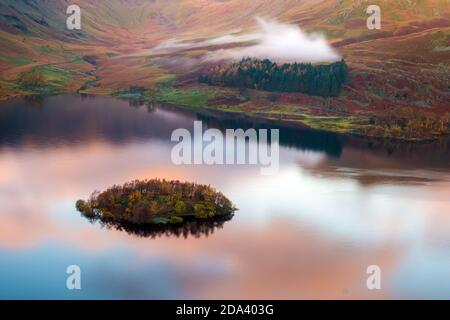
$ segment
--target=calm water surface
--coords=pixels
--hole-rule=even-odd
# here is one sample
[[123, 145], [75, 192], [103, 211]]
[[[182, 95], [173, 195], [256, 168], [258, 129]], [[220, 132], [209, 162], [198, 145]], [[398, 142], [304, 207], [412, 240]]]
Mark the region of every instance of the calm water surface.
[[[431, 143], [416, 145], [366, 140], [304, 130], [281, 129], [280, 170], [276, 175], [262, 177], [258, 166], [174, 166], [170, 159], [172, 130], [179, 128], [193, 129], [193, 120], [201, 119], [209, 128], [271, 127], [266, 124], [234, 119], [221, 120], [168, 106], [142, 105], [105, 97], [85, 97], [73, 95], [42, 98], [22, 98], [0, 103], [0, 299], [27, 298], [139, 298], [199, 298], [450, 298], [450, 142], [446, 139]], [[91, 192], [131, 180], [156, 177], [210, 184], [229, 197], [239, 209], [234, 218], [222, 227], [183, 237], [171, 234], [139, 236], [89, 223], [76, 212], [74, 205], [77, 199], [88, 197]], [[382, 291], [366, 290], [366, 267], [374, 264], [382, 268]], [[82, 291], [66, 290], [66, 267], [75, 264], [82, 269]]]

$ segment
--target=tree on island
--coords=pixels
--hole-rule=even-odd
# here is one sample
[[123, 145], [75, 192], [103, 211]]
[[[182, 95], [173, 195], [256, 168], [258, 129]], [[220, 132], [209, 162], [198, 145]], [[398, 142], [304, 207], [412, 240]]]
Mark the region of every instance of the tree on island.
[[154, 179], [141, 181], [137, 180], [127, 183], [121, 186], [116, 185], [103, 192], [94, 192], [88, 201], [77, 200], [76, 207], [84, 216], [93, 220], [124, 222], [134, 224], [163, 224], [170, 223], [175, 224], [183, 222], [185, 218], [208, 219], [231, 216], [236, 209], [229, 199], [209, 186], [185, 182]]

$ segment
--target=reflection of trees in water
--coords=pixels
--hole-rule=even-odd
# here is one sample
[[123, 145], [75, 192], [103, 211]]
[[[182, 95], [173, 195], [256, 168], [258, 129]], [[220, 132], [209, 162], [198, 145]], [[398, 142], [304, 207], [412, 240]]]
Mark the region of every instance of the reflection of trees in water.
[[154, 112], [159, 108], [157, 104], [148, 103], [137, 109], [128, 107], [128, 102], [119, 102], [112, 98], [92, 95], [83, 94], [81, 95], [70, 95], [58, 97], [38, 96], [21, 97], [2, 102], [0, 106], [0, 148], [5, 144], [20, 146], [24, 144], [42, 147], [51, 147], [57, 145], [80, 145], [94, 141], [103, 140], [116, 144], [122, 144], [137, 139], [153, 138], [170, 142], [171, 131], [182, 126], [189, 121], [180, 117], [174, 120], [165, 114]]
[[[145, 112], [136, 112], [136, 108], [127, 108], [128, 102], [109, 105], [115, 99], [87, 94], [64, 96], [63, 100], [41, 95], [28, 96], [3, 102], [0, 108], [0, 148], [7, 144], [19, 146], [23, 144], [45, 147], [62, 144], [80, 144], [100, 139], [116, 144], [126, 143], [133, 139], [153, 138], [169, 142], [172, 131], [178, 128], [192, 128], [192, 122], [196, 117], [206, 123], [208, 127], [224, 130], [230, 128], [280, 129], [280, 145], [301, 150], [321, 152], [333, 158], [341, 158], [346, 149], [353, 149], [399, 161], [408, 162], [425, 167], [449, 167], [450, 145], [450, 137], [442, 137], [432, 142], [410, 142], [352, 136], [294, 127], [286, 127], [273, 121], [253, 119], [240, 115], [233, 115], [205, 111], [200, 114], [184, 108], [154, 103], [146, 103], [139, 108], [147, 108]], [[153, 112], [160, 108], [166, 112]], [[59, 101], [57, 106], [51, 100]]]
[[246, 130], [252, 128], [257, 130], [262, 129], [280, 129], [280, 145], [283, 146], [295, 148], [303, 150], [324, 152], [328, 155], [334, 157], [338, 157], [341, 155], [343, 147], [342, 136], [335, 133], [315, 130], [307, 128], [300, 128], [289, 127], [285, 125], [280, 125], [273, 121], [261, 119], [252, 119], [239, 116], [233, 118], [228, 115], [223, 115], [220, 117], [213, 115], [198, 114], [198, 119], [206, 123], [210, 127], [218, 128], [224, 132], [228, 129], [232, 128], [236, 129], [240, 128]]
[[433, 141], [413, 142], [389, 139], [377, 138], [354, 137], [346, 137], [346, 147], [363, 150], [366, 150], [372, 154], [377, 156], [401, 160], [404, 166], [408, 163], [429, 167], [443, 167], [448, 168], [450, 164], [448, 160], [450, 156], [450, 136], [445, 136], [439, 137]]
[[145, 102], [144, 100], [138, 99], [128, 99], [129, 106], [134, 108], [138, 108], [144, 106]]
[[158, 108], [159, 106], [160, 108], [160, 104], [151, 102], [147, 102], [146, 107], [147, 107], [147, 111], [150, 113], [155, 112]]
[[433, 141], [413, 142], [392, 139], [363, 137], [351, 135], [343, 135], [331, 132], [320, 131], [307, 128], [285, 126], [269, 120], [259, 119], [252, 119], [242, 116], [217, 115], [213, 113], [197, 113], [198, 119], [206, 123], [208, 127], [217, 128], [223, 131], [229, 128], [241, 128], [245, 130], [250, 128], [261, 129], [280, 129], [280, 145], [307, 151], [325, 152], [328, 156], [335, 158], [340, 158], [345, 148], [364, 150], [363, 151], [403, 161], [412, 161], [422, 165], [432, 164], [441, 167], [448, 167], [448, 161], [446, 160], [450, 155], [450, 136], [442, 136]]
[[28, 96], [24, 96], [23, 98], [26, 103], [25, 102], [25, 106], [28, 106], [39, 109], [42, 109], [44, 104], [44, 96], [42, 95], [26, 95]]
[[129, 106], [136, 109], [146, 106], [148, 112], [150, 113], [156, 111], [160, 104], [158, 103], [146, 101], [142, 99], [136, 98], [128, 98], [124, 99], [121, 99], [127, 101]]
[[[186, 239], [189, 237], [199, 238], [203, 237], [207, 237], [211, 235], [217, 230], [223, 228], [224, 224], [232, 219], [233, 215], [225, 216], [208, 219], [185, 219], [185, 222], [178, 224], [166, 224], [162, 225], [152, 224], [140, 225], [122, 222], [106, 221], [100, 221], [100, 225], [108, 229], [113, 229], [127, 232], [128, 234], [140, 237], [153, 239], [163, 237], [174, 237], [178, 238], [182, 237]], [[98, 220], [86, 218], [93, 223]]]
[[86, 100], [91, 99], [91, 100], [96, 98], [96, 95], [93, 94], [81, 93], [79, 94], [82, 100]]

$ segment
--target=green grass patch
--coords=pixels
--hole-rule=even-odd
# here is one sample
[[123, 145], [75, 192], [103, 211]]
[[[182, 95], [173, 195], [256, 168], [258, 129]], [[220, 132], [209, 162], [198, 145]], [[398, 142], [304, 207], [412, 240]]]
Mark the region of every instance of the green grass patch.
[[154, 100], [154, 91], [146, 89], [145, 87], [137, 86], [131, 86], [131, 87], [111, 93], [112, 96], [124, 99], [138, 100], [145, 101], [149, 101]]
[[400, 21], [400, 19], [398, 15], [393, 11], [390, 11], [388, 15], [389, 15], [389, 18], [393, 21], [398, 21], [396, 22]]
[[305, 119], [299, 121], [305, 124], [312, 128], [317, 129], [336, 132], [342, 133], [349, 132], [354, 128], [354, 124], [352, 120], [348, 118], [338, 117], [315, 117], [317, 116], [304, 115]]
[[0, 38], [0, 43], [4, 45], [6, 45], [12, 47], [16, 46], [16, 44], [12, 41], [8, 39], [4, 38]]
[[163, 75], [156, 78], [156, 81], [158, 84], [167, 85], [173, 84], [176, 80], [176, 76], [172, 74], [166, 74], [168, 75]]
[[21, 66], [24, 65], [31, 63], [31, 60], [25, 57], [16, 57], [18, 56], [11, 57], [13, 56], [0, 55], [0, 60], [2, 60], [8, 63]]
[[73, 80], [72, 74], [68, 70], [52, 65], [44, 65], [33, 68], [28, 72], [21, 75], [21, 79], [19, 83], [23, 89], [29, 93], [44, 94], [54, 94], [61, 93], [66, 91], [65, 85], [69, 83]]
[[65, 84], [70, 83], [73, 79], [71, 72], [65, 69], [52, 65], [46, 65], [44, 66], [40, 66], [35, 68], [34, 67], [32, 71], [41, 73], [44, 77], [46, 81], [51, 83], [55, 85], [61, 85]]
[[68, 63], [75, 64], [81, 63], [85, 63], [87, 62], [83, 60], [82, 57], [78, 56], [74, 56], [72, 60]]
[[181, 105], [193, 107], [206, 107], [207, 102], [211, 99], [215, 97], [214, 93], [202, 88], [190, 88], [186, 89], [166, 88], [162, 88], [156, 92], [155, 97], [157, 101], [164, 103], [168, 103], [177, 105]]
[[39, 54], [44, 55], [60, 56], [64, 56], [64, 52], [62, 51], [60, 51], [48, 46], [33, 46], [33, 47]]

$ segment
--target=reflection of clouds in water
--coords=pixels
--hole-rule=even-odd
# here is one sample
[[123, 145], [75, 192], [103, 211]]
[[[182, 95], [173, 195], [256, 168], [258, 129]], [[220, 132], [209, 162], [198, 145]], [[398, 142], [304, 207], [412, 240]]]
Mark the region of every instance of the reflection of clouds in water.
[[449, 299], [450, 295], [450, 288], [447, 283], [450, 283], [450, 255], [448, 254], [449, 246], [443, 245], [437, 250], [420, 250], [412, 250], [406, 255], [404, 260], [399, 265], [391, 276], [391, 288], [394, 293], [412, 299], [419, 299], [425, 296], [429, 299]]
[[[293, 149], [281, 148], [281, 155], [284, 160], [279, 174], [267, 177], [259, 176], [258, 169], [245, 166], [228, 166], [220, 167], [179, 167], [166, 163], [170, 153], [170, 145], [151, 141], [116, 146], [104, 143], [87, 144], [82, 147], [60, 148], [44, 152], [34, 149], [25, 149], [2, 153], [0, 159], [0, 175], [6, 178], [0, 182], [0, 201], [3, 209], [2, 226], [8, 225], [8, 229], [19, 235], [23, 221], [15, 218], [18, 213], [45, 226], [46, 215], [41, 213], [53, 211], [53, 217], [49, 217], [49, 228], [60, 229], [52, 220], [56, 215], [64, 216], [64, 212], [72, 211], [69, 204], [80, 198], [86, 198], [94, 189], [102, 190], [114, 184], [138, 178], [164, 177], [170, 179], [188, 180], [211, 184], [230, 197], [240, 209], [235, 218], [243, 222], [262, 223], [281, 213], [284, 219], [294, 218], [315, 228], [325, 235], [336, 235], [354, 241], [375, 242], [392, 241], [396, 243], [416, 238], [432, 225], [450, 225], [449, 220], [435, 214], [449, 207], [440, 191], [449, 187], [445, 185], [432, 192], [434, 184], [416, 188], [404, 186], [400, 189], [389, 185], [376, 185], [370, 188], [361, 188], [352, 178], [332, 179], [309, 175], [316, 165], [320, 167], [325, 160], [324, 155], [311, 152], [303, 152]], [[303, 167], [293, 167], [294, 162], [301, 162]], [[74, 223], [73, 218], [66, 223]], [[23, 234], [24, 239], [30, 234]]]
[[391, 185], [397, 185], [416, 186], [425, 185], [430, 182], [447, 181], [446, 172], [434, 172], [426, 171], [422, 172], [398, 169], [394, 171], [392, 170], [379, 170], [361, 169], [327, 166], [323, 166], [316, 168], [312, 168], [309, 172], [318, 176], [323, 177], [341, 179], [352, 179], [358, 182], [362, 186]]
[[[173, 277], [192, 298], [284, 298], [289, 297], [304, 298], [319, 297], [323, 298], [338, 297], [379, 297], [388, 295], [388, 292], [368, 292], [365, 288], [365, 267], [375, 260], [382, 266], [387, 275], [396, 264], [395, 254], [384, 248], [362, 251], [344, 247], [339, 241], [330, 241], [318, 238], [304, 228], [300, 233], [297, 227], [287, 223], [279, 223], [274, 221], [272, 227], [251, 229], [244, 226], [226, 229], [209, 239], [202, 238], [195, 241], [185, 242], [175, 239], [160, 239], [150, 243], [142, 239], [134, 240], [134, 245], [130, 246], [129, 240], [123, 240], [138, 254], [133, 260], [141, 261], [139, 265], [145, 265], [145, 261], [152, 261], [154, 256], [171, 260], [170, 270], [177, 270]], [[154, 248], [159, 248], [163, 253], [153, 254]], [[139, 274], [139, 268], [133, 267], [134, 273]], [[119, 234], [108, 234], [108, 236], [113, 238]], [[247, 238], [241, 238], [244, 231]]]
[[[292, 218], [315, 229], [324, 236], [336, 236], [353, 241], [358, 245], [378, 244], [388, 242], [394, 245], [401, 245], [407, 242], [426, 241], [423, 237], [434, 224], [443, 224], [450, 227], [450, 217], [439, 215], [441, 205], [449, 207], [438, 194], [435, 203], [429, 200], [434, 196], [419, 187], [405, 187], [401, 191], [394, 186], [381, 186], [370, 188], [361, 188], [353, 179], [332, 180], [319, 178], [305, 174], [304, 169], [292, 167], [281, 171], [279, 175], [266, 179], [262, 177], [255, 177], [227, 192], [244, 214], [238, 215], [237, 219], [266, 222], [280, 213], [279, 219], [288, 219]], [[257, 195], [250, 199], [244, 195], [249, 194]], [[450, 243], [450, 237], [446, 237]]]
[[[270, 228], [250, 228], [238, 225], [234, 228], [225, 229], [213, 237], [187, 241], [175, 238], [150, 240], [126, 236], [120, 232], [95, 229], [96, 238], [85, 238], [80, 233], [76, 241], [91, 244], [102, 241], [105, 246], [100, 252], [79, 251], [69, 247], [42, 246], [31, 251], [16, 251], [15, 256], [22, 256], [19, 260], [9, 258], [12, 265], [20, 261], [23, 268], [10, 268], [5, 264], [5, 272], [0, 275], [1, 280], [8, 274], [11, 284], [15, 283], [21, 296], [29, 289], [27, 283], [15, 282], [29, 274], [47, 280], [33, 282], [34, 297], [41, 290], [55, 286], [57, 290], [46, 290], [46, 296], [66, 297], [69, 293], [61, 284], [65, 284], [65, 266], [75, 263], [81, 266], [83, 289], [79, 298], [95, 297], [100, 298], [247, 298], [323, 298], [378, 297], [387, 296], [388, 292], [368, 292], [365, 288], [365, 267], [375, 259], [388, 275], [396, 263], [395, 254], [384, 248], [365, 251], [355, 250], [344, 246], [338, 241], [329, 241], [318, 238], [306, 229], [301, 232], [292, 224], [274, 222]], [[24, 266], [27, 259], [34, 262]], [[29, 266], [36, 266], [39, 260], [39, 267], [34, 269]], [[0, 257], [7, 253], [0, 252]], [[244, 232], [247, 238], [242, 238]]]
[[[91, 290], [95, 291], [101, 297], [107, 296], [113, 299], [172, 299], [185, 297], [178, 282], [178, 273], [175, 265], [164, 259], [149, 259], [143, 263], [135, 264], [137, 263], [130, 264], [129, 260], [135, 258], [127, 253], [127, 257], [120, 261], [116, 260], [112, 261], [108, 256], [96, 262], [95, 266], [89, 270], [89, 278], [84, 281], [89, 284]], [[124, 270], [128, 271], [124, 275]], [[205, 274], [206, 279], [208, 274]]]
[[[90, 261], [99, 265], [87, 264], [86, 271], [97, 277], [105, 264], [110, 267], [98, 285], [99, 295], [110, 289], [115, 297], [128, 297], [120, 288], [128, 288], [130, 296], [145, 295], [149, 297], [167, 297], [243, 298], [306, 297], [380, 297], [364, 289], [365, 266], [376, 263], [381, 266], [392, 286], [403, 295], [408, 288], [415, 288], [420, 296], [431, 295], [434, 287], [448, 275], [446, 271], [450, 232], [449, 201], [450, 185], [441, 172], [425, 169], [421, 171], [399, 170], [404, 164], [396, 158], [387, 158], [347, 147], [334, 158], [322, 152], [303, 151], [296, 148], [280, 147], [281, 169], [278, 175], [266, 177], [259, 175], [259, 168], [246, 166], [175, 166], [170, 163], [170, 130], [163, 134], [168, 140], [146, 136], [150, 131], [143, 131], [145, 139], [133, 130], [129, 142], [116, 143], [110, 139], [88, 139], [72, 145], [63, 144], [40, 150], [26, 144], [11, 148], [2, 147], [0, 155], [0, 260], [7, 261], [2, 281], [15, 272], [15, 264], [36, 261], [46, 263]], [[186, 180], [210, 184], [229, 197], [240, 209], [232, 221], [208, 238], [192, 239], [174, 238], [142, 239], [114, 230], [101, 229], [81, 218], [74, 208], [75, 200], [86, 197], [96, 189], [102, 190], [114, 184], [137, 178], [141, 179], [155, 177]], [[158, 114], [182, 127], [191, 128], [193, 118]], [[376, 175], [389, 178], [363, 186], [357, 181], [361, 176]], [[412, 185], [398, 184], [393, 173], [423, 183]], [[57, 243], [63, 247], [64, 254], [48, 249], [48, 243]], [[37, 271], [24, 265], [19, 272], [35, 276]], [[11, 258], [11, 252], [28, 257], [21, 260]], [[126, 258], [116, 254], [117, 249], [129, 252]], [[329, 167], [339, 168], [333, 177], [328, 174]], [[429, 289], [420, 280], [432, 279]], [[146, 124], [131, 116], [139, 126]], [[45, 273], [49, 280], [56, 276]], [[39, 281], [38, 288], [46, 288]], [[114, 261], [123, 258], [119, 264]]]

